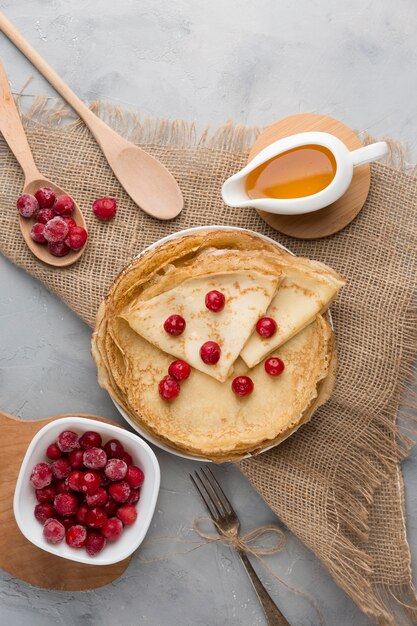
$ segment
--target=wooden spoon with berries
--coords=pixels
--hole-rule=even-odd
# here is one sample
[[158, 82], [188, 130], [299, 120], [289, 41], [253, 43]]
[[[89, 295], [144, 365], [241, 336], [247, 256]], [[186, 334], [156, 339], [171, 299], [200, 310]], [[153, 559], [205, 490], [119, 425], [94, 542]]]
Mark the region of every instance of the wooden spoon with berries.
[[42, 261], [52, 266], [63, 267], [70, 265], [77, 261], [83, 253], [87, 239], [86, 225], [82, 212], [71, 197], [57, 185], [43, 176], [36, 166], [26, 135], [3, 68], [0, 63], [0, 131], [20, 165], [25, 175], [25, 181], [22, 196], [16, 201], [21, 232], [26, 243], [34, 255]]

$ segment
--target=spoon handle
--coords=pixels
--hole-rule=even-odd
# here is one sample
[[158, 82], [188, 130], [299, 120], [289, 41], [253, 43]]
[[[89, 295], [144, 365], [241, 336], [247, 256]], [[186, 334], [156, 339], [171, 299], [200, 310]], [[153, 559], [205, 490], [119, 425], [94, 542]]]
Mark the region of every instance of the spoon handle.
[[22, 123], [17, 107], [10, 89], [5, 71], [0, 62], [0, 131], [23, 170], [27, 180], [40, 177], [38, 169], [34, 161], [31, 150]]

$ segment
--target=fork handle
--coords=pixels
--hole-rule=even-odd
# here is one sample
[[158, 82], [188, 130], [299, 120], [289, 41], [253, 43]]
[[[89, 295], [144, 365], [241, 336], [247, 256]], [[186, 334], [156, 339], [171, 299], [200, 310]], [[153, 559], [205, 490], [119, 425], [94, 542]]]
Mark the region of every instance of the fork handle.
[[265, 588], [258, 576], [244, 550], [236, 549], [249, 577], [264, 611], [268, 626], [291, 626], [276, 605]]

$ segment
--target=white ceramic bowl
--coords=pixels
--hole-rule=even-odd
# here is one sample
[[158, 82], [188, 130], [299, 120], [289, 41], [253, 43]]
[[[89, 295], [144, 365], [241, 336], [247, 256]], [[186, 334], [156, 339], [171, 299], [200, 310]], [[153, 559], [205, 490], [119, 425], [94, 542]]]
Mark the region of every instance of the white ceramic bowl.
[[[120, 561], [131, 555], [138, 547], [145, 537], [154, 513], [160, 485], [160, 471], [158, 462], [154, 453], [147, 443], [137, 436], [121, 428], [94, 420], [75, 416], [55, 420], [44, 426], [31, 441], [22, 463], [16, 485], [14, 499], [14, 513], [16, 521], [23, 535], [36, 546], [55, 555], [78, 562], [97, 565], [109, 565]], [[90, 557], [83, 548], [79, 549], [71, 548], [64, 541], [56, 545], [46, 542], [43, 536], [43, 526], [34, 516], [34, 509], [37, 503], [34, 489], [30, 483], [30, 476], [33, 466], [42, 461], [46, 461], [46, 447], [56, 440], [58, 435], [65, 430], [73, 430], [81, 435], [87, 431], [94, 430], [102, 434], [103, 442], [115, 438], [119, 439], [128, 453], [132, 455], [134, 463], [145, 472], [145, 480], [141, 490], [141, 497], [137, 504], [138, 516], [134, 524], [126, 527], [117, 541], [107, 543], [106, 547], [94, 557]]]

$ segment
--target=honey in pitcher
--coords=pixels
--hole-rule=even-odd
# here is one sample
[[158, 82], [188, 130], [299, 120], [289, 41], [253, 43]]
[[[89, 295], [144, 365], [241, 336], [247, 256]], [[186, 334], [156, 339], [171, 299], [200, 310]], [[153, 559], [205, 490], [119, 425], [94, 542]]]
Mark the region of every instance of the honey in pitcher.
[[253, 170], [246, 178], [246, 191], [250, 198], [263, 198], [286, 199], [299, 198], [315, 194], [326, 188], [332, 181], [336, 172], [336, 161], [332, 152], [323, 146], [317, 145], [305, 145], [291, 149], [272, 158]]

